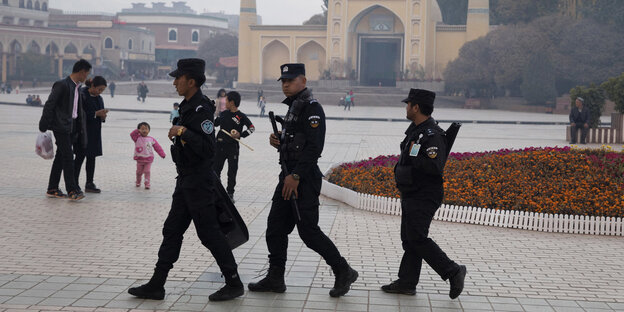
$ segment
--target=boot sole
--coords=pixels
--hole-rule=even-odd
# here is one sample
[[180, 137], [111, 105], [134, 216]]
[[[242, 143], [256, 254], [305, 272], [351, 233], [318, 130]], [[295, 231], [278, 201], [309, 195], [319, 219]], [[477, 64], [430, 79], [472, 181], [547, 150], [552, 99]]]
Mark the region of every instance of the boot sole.
[[128, 293], [138, 298], [143, 299], [159, 300], [163, 300], [165, 298], [165, 294], [163, 293], [161, 297], [161, 295], [155, 296], [149, 296], [142, 294], [138, 294], [132, 293], [129, 289]]
[[389, 290], [381, 288], [383, 289], [381, 290], [387, 293], [398, 294], [414, 296], [416, 293], [416, 291], [409, 291], [393, 290]]
[[348, 293], [350, 289], [352, 284], [358, 279], [359, 275], [360, 274], [356, 271], [354, 271], [355, 273], [352, 279], [350, 279], [348, 285], [345, 290], [341, 291], [338, 293], [334, 293], [332, 294], [330, 290], [330, 296], [333, 297], [339, 297], [343, 296]]
[[248, 290], [254, 292], [268, 292], [279, 293], [283, 293], [286, 291], [287, 287], [276, 289], [251, 289], [253, 288], [248, 286]]

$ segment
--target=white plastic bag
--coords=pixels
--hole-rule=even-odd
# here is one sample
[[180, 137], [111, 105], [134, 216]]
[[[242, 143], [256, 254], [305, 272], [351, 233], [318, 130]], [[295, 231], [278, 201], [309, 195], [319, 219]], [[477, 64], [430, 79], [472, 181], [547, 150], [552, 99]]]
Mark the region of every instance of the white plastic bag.
[[41, 132], [38, 136], [36, 142], [36, 154], [40, 156], [45, 159], [50, 159], [54, 158], [54, 149], [52, 140], [52, 136], [50, 132]]

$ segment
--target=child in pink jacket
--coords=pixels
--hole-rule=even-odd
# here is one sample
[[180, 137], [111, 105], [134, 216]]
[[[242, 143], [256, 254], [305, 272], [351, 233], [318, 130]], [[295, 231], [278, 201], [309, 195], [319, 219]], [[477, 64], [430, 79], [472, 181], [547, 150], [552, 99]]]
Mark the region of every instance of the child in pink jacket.
[[134, 158], [137, 162], [136, 181], [136, 187], [140, 187], [142, 174], [145, 176], [145, 189], [150, 189], [150, 171], [151, 165], [154, 159], [154, 150], [163, 158], [165, 158], [165, 153], [157, 141], [152, 137], [148, 136], [150, 129], [150, 125], [145, 122], [141, 122], [134, 131], [131, 132], [130, 136], [135, 143]]

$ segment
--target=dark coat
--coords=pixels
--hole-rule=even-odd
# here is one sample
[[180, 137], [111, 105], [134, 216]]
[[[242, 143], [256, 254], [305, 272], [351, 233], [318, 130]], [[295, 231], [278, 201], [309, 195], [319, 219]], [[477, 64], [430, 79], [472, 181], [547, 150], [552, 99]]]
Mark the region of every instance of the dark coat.
[[101, 126], [104, 121], [99, 117], [95, 116], [95, 112], [104, 108], [103, 98], [99, 95], [95, 97], [90, 95], [87, 88], [85, 87], [80, 90], [85, 114], [87, 135], [87, 146], [85, 154], [90, 157], [101, 156], [102, 154], [102, 147]]
[[583, 106], [581, 111], [576, 107], [572, 107], [569, 117], [570, 123], [575, 123], [579, 126], [581, 126], [586, 123], [589, 123], [590, 118], [589, 113], [589, 109]]
[[[57, 81], [53, 84], [52, 90], [44, 106], [41, 118], [39, 124], [39, 130], [42, 132], [49, 130], [62, 133], [72, 133], [72, 128], [74, 121], [72, 117], [74, 95], [74, 91], [76, 86], [69, 76], [67, 78]], [[75, 121], [77, 124], [75, 133], [80, 143], [86, 147], [86, 124], [82, 102], [79, 97], [78, 104], [78, 116]]]

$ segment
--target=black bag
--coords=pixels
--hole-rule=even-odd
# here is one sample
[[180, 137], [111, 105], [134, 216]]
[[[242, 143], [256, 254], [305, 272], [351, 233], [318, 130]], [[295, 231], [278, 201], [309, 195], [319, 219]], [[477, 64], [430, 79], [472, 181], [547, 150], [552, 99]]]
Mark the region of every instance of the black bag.
[[226, 191], [214, 172], [215, 178], [215, 186], [216, 194], [215, 205], [218, 216], [218, 221], [220, 228], [232, 250], [240, 246], [249, 240], [249, 234], [246, 225]]

